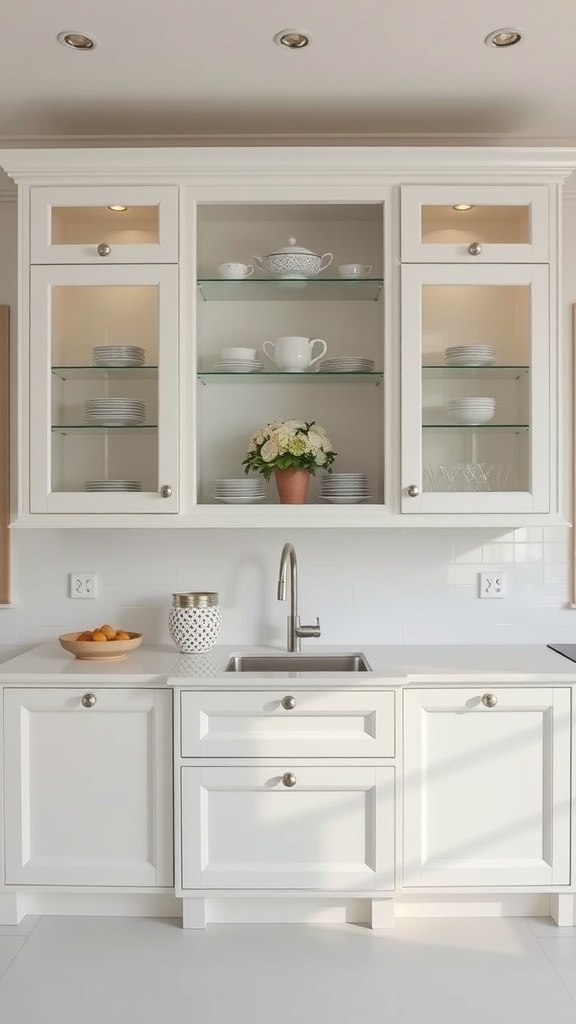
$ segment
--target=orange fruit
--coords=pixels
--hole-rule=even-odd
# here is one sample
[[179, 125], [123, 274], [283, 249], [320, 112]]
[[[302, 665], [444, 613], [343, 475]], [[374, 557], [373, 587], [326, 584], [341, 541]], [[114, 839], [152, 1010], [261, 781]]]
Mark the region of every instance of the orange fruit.
[[93, 642], [106, 642], [107, 638], [101, 630], [97, 629], [92, 632], [91, 638]]
[[115, 628], [107, 624], [100, 626], [100, 631], [104, 634], [107, 640], [114, 639], [116, 632]]
[[92, 632], [90, 631], [84, 631], [78, 635], [76, 639], [78, 641], [91, 641], [92, 639]]
[[129, 640], [130, 636], [128, 632], [121, 630], [117, 630], [114, 639], [117, 640]]

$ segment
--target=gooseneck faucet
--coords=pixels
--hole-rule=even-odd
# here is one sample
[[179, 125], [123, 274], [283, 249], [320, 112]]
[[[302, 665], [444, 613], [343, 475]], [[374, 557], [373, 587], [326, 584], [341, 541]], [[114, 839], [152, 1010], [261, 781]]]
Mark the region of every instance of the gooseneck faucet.
[[290, 567], [290, 614], [287, 618], [287, 650], [291, 652], [299, 652], [301, 648], [300, 637], [321, 637], [320, 622], [318, 618], [315, 626], [311, 625], [300, 625], [298, 610], [298, 590], [297, 561], [295, 549], [291, 543], [286, 543], [282, 550], [280, 562], [277, 592], [277, 598], [282, 601], [286, 600], [287, 576], [288, 563]]

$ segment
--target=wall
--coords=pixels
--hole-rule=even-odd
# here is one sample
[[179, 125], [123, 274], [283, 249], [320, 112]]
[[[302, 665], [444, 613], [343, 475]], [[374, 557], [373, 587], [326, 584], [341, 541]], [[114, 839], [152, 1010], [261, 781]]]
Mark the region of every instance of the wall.
[[[223, 616], [222, 643], [283, 643], [287, 607], [276, 601], [276, 583], [281, 546], [288, 539], [295, 544], [299, 558], [301, 615], [305, 623], [321, 617], [322, 642], [357, 646], [372, 643], [538, 643], [576, 640], [576, 610], [569, 609], [570, 529], [538, 527], [511, 531], [501, 529], [325, 531], [189, 531], [177, 530], [68, 531], [14, 530], [12, 534], [13, 607], [0, 609], [0, 660], [63, 632], [108, 623], [143, 632], [148, 643], [169, 642], [167, 616], [173, 590], [218, 590]], [[16, 307], [16, 211], [13, 202], [0, 202], [0, 302]], [[570, 366], [571, 304], [576, 301], [576, 204], [568, 199], [565, 209], [565, 269], [564, 300], [566, 367]], [[494, 569], [507, 572], [508, 595], [505, 600], [481, 601], [477, 595], [477, 572]], [[98, 574], [98, 598], [93, 601], [73, 601], [67, 596], [69, 571], [90, 571]], [[565, 430], [569, 437], [570, 372], [565, 373]]]

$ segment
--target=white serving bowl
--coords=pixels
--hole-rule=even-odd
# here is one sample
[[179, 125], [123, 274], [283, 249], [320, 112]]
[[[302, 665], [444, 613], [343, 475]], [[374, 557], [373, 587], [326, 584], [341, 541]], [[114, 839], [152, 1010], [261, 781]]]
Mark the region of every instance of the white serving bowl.
[[328, 267], [334, 258], [330, 252], [321, 256], [308, 249], [297, 245], [295, 238], [289, 238], [289, 245], [276, 250], [263, 257], [254, 255], [254, 263], [267, 274], [281, 278], [305, 278], [312, 277]]

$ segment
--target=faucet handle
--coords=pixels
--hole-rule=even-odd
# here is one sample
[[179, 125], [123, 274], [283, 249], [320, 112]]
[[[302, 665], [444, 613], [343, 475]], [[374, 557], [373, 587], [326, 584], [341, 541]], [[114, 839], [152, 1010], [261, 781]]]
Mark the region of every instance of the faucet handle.
[[298, 637], [314, 637], [316, 638], [321, 636], [320, 619], [317, 616], [316, 625], [300, 625], [298, 622], [295, 627], [295, 632]]

